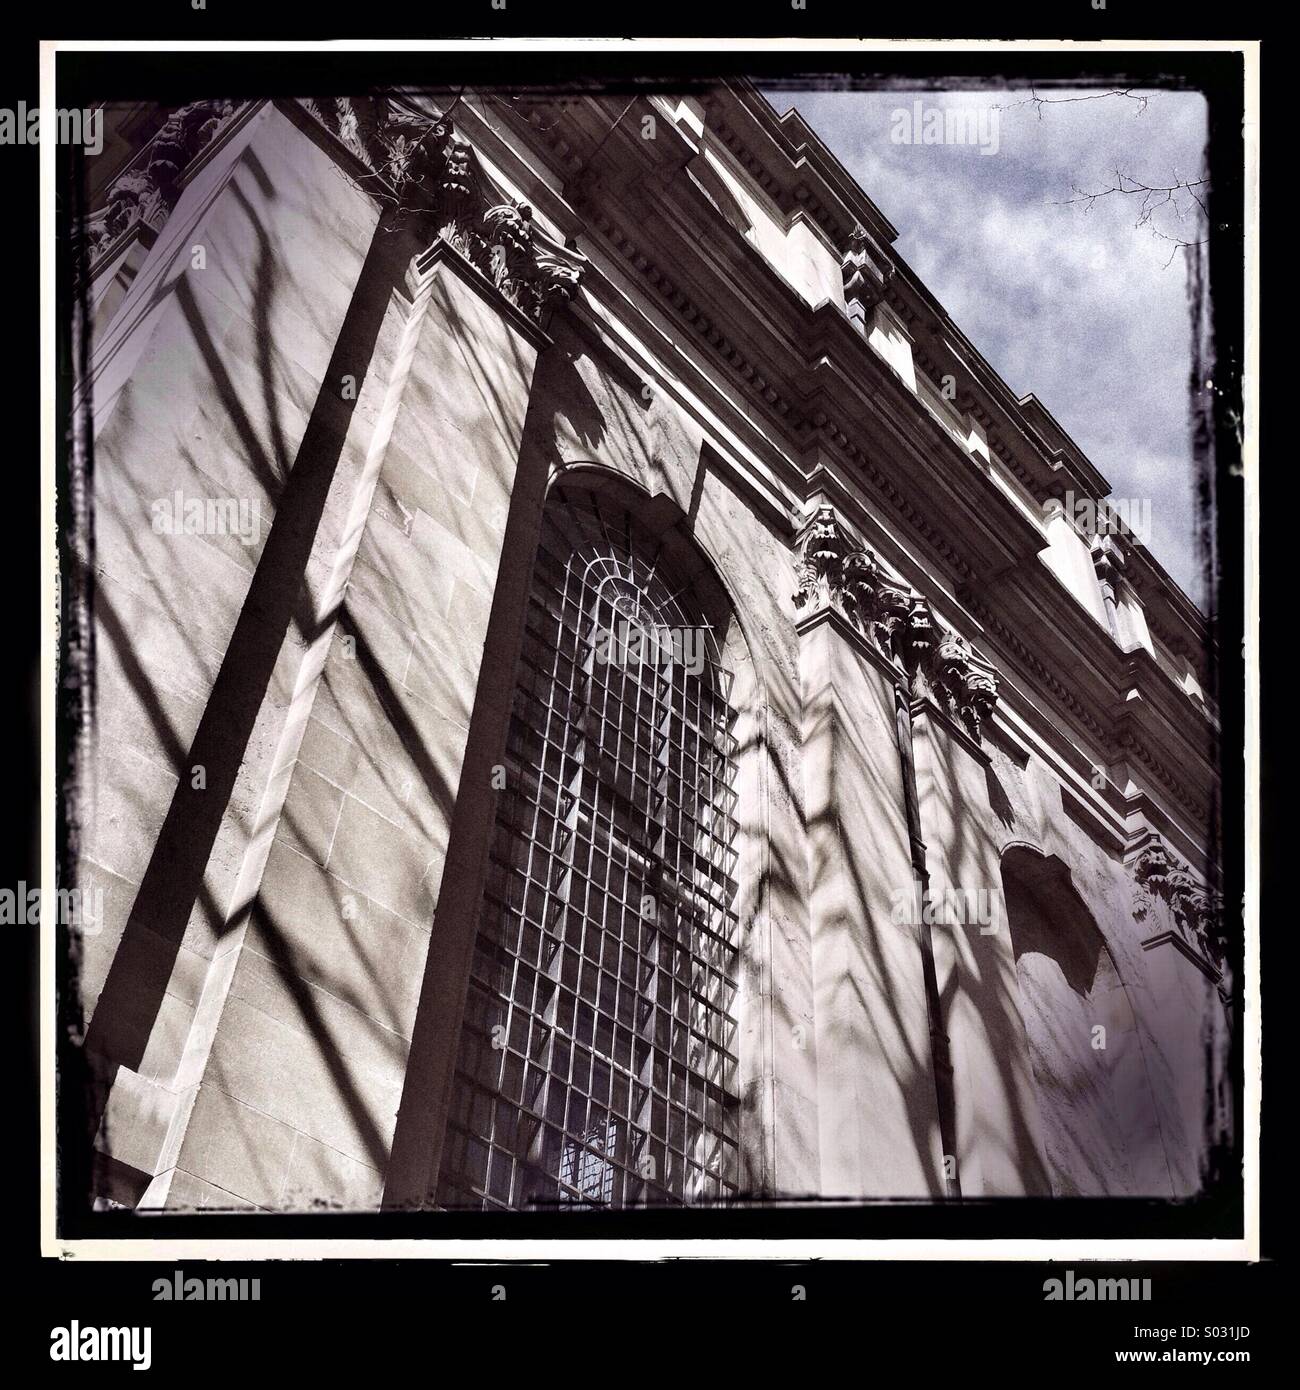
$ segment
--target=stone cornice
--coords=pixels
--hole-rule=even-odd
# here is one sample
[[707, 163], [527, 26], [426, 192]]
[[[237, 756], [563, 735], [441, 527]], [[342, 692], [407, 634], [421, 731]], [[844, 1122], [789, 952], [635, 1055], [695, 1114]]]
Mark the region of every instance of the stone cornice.
[[865, 228], [877, 241], [887, 246], [895, 240], [898, 232], [796, 110], [779, 115], [768, 101], [746, 82], [724, 82], [702, 98], [723, 141], [746, 169], [788, 211], [795, 206], [805, 209], [842, 254], [847, 249], [856, 229]]
[[[1028, 609], [1055, 613], [1058, 623], [1077, 633], [1092, 651], [1098, 676], [1089, 692], [1060, 675], [1068, 672], [1073, 659], [1043, 662], [987, 602], [973, 612], [1017, 652], [1032, 675], [1087, 733], [1090, 744], [1109, 762], [1125, 756], [1147, 768], [1183, 809], [1202, 821], [1208, 813], [1209, 801], [1175, 771], [1190, 750], [1193, 761], [1203, 756], [1202, 749], [1182, 750], [1183, 757], [1162, 756], [1141, 731], [1143, 725], [1119, 700], [1117, 693], [1132, 687], [1126, 676], [1132, 659], [1116, 647], [1110, 635], [1083, 612], [1038, 561], [1036, 545], [1026, 552], [1027, 571], [1037, 596]], [[849, 460], [867, 486], [868, 495], [889, 502], [896, 516], [948, 566], [963, 596], [975, 576], [968, 551], [952, 544], [959, 534], [969, 544], [980, 533], [973, 527], [958, 533], [935, 507], [932, 495], [925, 507], [917, 503], [917, 490], [904, 488], [876, 459], [891, 456], [886, 447], [868, 454], [829, 413], [815, 411], [807, 421], [811, 438], [820, 438]], [[738, 346], [718, 329], [714, 321], [608, 217], [598, 212], [597, 226], [608, 231], [609, 239], [706, 340], [748, 382], [751, 366]], [[1170, 684], [1168, 675], [1153, 666], [1137, 677], [1140, 689]], [[905, 389], [880, 367], [882, 390], [894, 391], [904, 408], [913, 404]], [[780, 415], [780, 403], [786, 401], [760, 375], [756, 382]], [[1182, 689], [1171, 687], [1180, 711], [1187, 698]], [[961, 452], [943, 439], [954, 460]], [[933, 436], [936, 443], [944, 438], [936, 425]], [[961, 458], [960, 465], [970, 468], [969, 460]]]
[[1097, 758], [1108, 764], [1124, 761], [1140, 764], [1170, 799], [1195, 823], [1207, 825], [1212, 810], [1217, 777], [1210, 730], [1202, 716], [1189, 723], [1186, 698], [1145, 651], [1121, 654], [1097, 622], [1075, 618], [1067, 628], [1051, 590], [1029, 593], [1011, 586], [1001, 586], [998, 599], [963, 589], [958, 597], [996, 645], [1043, 691], [1081, 732]]
[[[1151, 740], [1152, 717], [1165, 700], [1141, 701], [1120, 727], [1126, 745], [1117, 739], [1117, 703], [1133, 683], [1125, 677], [1128, 659], [1036, 559], [1039, 535], [867, 345], [848, 319], [828, 304], [814, 312], [684, 179], [655, 177], [654, 159], [684, 160], [691, 147], [664, 129], [656, 142], [638, 139], [630, 116], [620, 127], [613, 113], [600, 130], [622, 197], [636, 195], [625, 208], [600, 169], [588, 168], [601, 140], [572, 137], [564, 167], [582, 172], [586, 200], [572, 207], [552, 174], [547, 181], [545, 209], [553, 224], [578, 229], [584, 219], [648, 291], [648, 298], [703, 344], [720, 371], [703, 374], [724, 394], [727, 384], [771, 421], [770, 442], [786, 452], [785, 484], [794, 498], [808, 495], [800, 463], [820, 447], [847, 459], [856, 490], [901, 526], [899, 535], [945, 567], [962, 605], [1075, 722], [1099, 751], [1140, 762], [1193, 817], [1203, 817], [1209, 802], [1175, 770], [1187, 766], [1185, 752]], [[494, 204], [501, 226], [478, 231], [499, 237], [499, 270], [508, 271], [521, 205], [510, 200]], [[1040, 644], [1017, 631], [1023, 619], [1034, 633], [1043, 612], [1066, 628], [1046, 661], [1035, 654]], [[1011, 560], [1023, 598], [1009, 611], [988, 580]], [[524, 126], [534, 147], [544, 138], [517, 113], [494, 102], [488, 114], [504, 123], [494, 140]], [[1081, 641], [1095, 667], [1081, 686], [1072, 674]], [[1154, 668], [1135, 677], [1140, 687], [1163, 681], [1186, 700], [1174, 682]], [[548, 146], [566, 142], [567, 118], [543, 135]], [[732, 273], [724, 276], [712, 262], [724, 251]], [[604, 293], [605, 279], [591, 268], [592, 291]], [[972, 588], [988, 598], [973, 608], [965, 596]], [[602, 114], [598, 101], [580, 103], [587, 116]], [[700, 232], [715, 216], [718, 236]]]
[[1109, 739], [1109, 730], [1074, 689], [1057, 675], [1055, 670], [1042, 661], [1037, 654], [1002, 618], [988, 603], [979, 598], [964, 594], [963, 601], [971, 613], [1014, 654], [1040, 687], [1048, 693], [1091, 735], [1098, 745], [1104, 747]]
[[[918, 278], [885, 250], [898, 233], [796, 111], [777, 118], [765, 100], [742, 83], [722, 83], [703, 100], [713, 127], [742, 168], [785, 208], [791, 205], [791, 194], [784, 192], [795, 181], [794, 201], [805, 207], [842, 253], [847, 253], [856, 228], [868, 227], [884, 255], [887, 302], [918, 335], [912, 350], [936, 387], [952, 363], [969, 379], [959, 396], [961, 406], [990, 431], [990, 444], [1010, 472], [1043, 500], [1059, 491], [1062, 467], [1069, 471], [1074, 491], [1101, 499], [1110, 491], [1110, 484], [1033, 396], [1018, 399]], [[929, 341], [953, 358], [951, 364], [931, 356]]]
[[734, 372], [738, 379], [769, 407], [773, 415], [797, 433], [807, 428], [808, 420], [794, 399], [753, 360], [747, 345], [730, 336], [725, 329], [693, 295], [662, 267], [622, 224], [598, 208], [593, 213], [593, 225], [629, 264], [676, 313], [689, 330], [706, 343]]
[[[954, 364], [970, 382], [959, 386], [958, 404], [987, 430], [990, 449], [1040, 503], [1069, 489], [1099, 501], [1110, 493], [1110, 484], [1033, 393], [1018, 399], [915, 275], [886, 250], [896, 233], [795, 111], [778, 118], [763, 99], [737, 83], [723, 84], [706, 103], [728, 148], [770, 195], [801, 175], [817, 187], [802, 201], [840, 249], [847, 252], [855, 225], [865, 222], [882, 248], [884, 297], [916, 333], [913, 359], [936, 387]], [[1192, 652], [1203, 652], [1208, 636], [1204, 618], [1150, 558], [1147, 571], [1135, 585], [1145, 600], [1152, 589], [1161, 591], [1158, 602], [1169, 611], [1151, 627], [1173, 654], [1195, 660]], [[742, 125], [752, 132], [746, 139], [738, 130]], [[790, 134], [795, 129], [802, 138], [797, 143]], [[814, 158], [800, 159], [811, 150]]]
[[[593, 208], [592, 224], [661, 301], [671, 306], [686, 329], [707, 346], [740, 388], [757, 397], [803, 453], [819, 441], [839, 452], [861, 471], [868, 495], [887, 500], [898, 520], [947, 565], [956, 583], [972, 579], [997, 555], [1004, 566], [1037, 553], [1042, 538], [931, 416], [853, 329], [846, 317], [825, 305], [802, 325], [804, 341], [782, 342], [778, 369], [755, 360], [760, 324], [751, 332], [723, 322], [720, 309], [705, 303], [681, 279], [676, 259], [671, 273], [664, 268], [664, 252], [652, 249], [643, 224], [610, 206]], [[798, 296], [783, 282], [763, 285], [770, 272], [755, 250], [747, 246], [766, 307], [776, 294], [795, 303]], [[970, 522], [960, 529], [939, 515], [937, 499], [945, 496]], [[878, 447], [866, 449], [866, 410], [872, 402], [883, 416], [877, 423]], [[856, 379], [817, 379], [851, 354], [857, 371]], [[926, 488], [907, 485], [925, 468], [936, 474]], [[859, 400], [856, 415], [846, 409], [855, 395]], [[730, 277], [712, 276], [715, 283], [728, 286]], [[729, 306], [735, 310], [735, 288], [729, 287]]]
[[[881, 293], [915, 331], [914, 359], [934, 386], [954, 366], [960, 383], [957, 404], [986, 430], [991, 454], [1041, 503], [1070, 489], [1081, 497], [1108, 494], [1108, 483], [1033, 397], [1018, 400], [913, 273], [888, 252], [895, 231], [794, 111], [779, 117], [764, 99], [741, 83], [723, 83], [702, 98], [716, 137], [764, 193], [784, 208], [808, 211], [848, 258], [855, 247], [854, 230], [869, 230], [872, 266], [865, 283]], [[657, 139], [649, 142], [627, 133], [641, 117], [637, 108], [615, 128], [598, 101], [588, 98], [565, 109], [553, 104], [542, 121], [534, 107], [510, 107], [510, 120], [565, 175], [591, 183], [593, 158], [603, 139], [617, 145], [618, 159], [611, 159], [604, 211], [609, 216], [608, 194], [625, 183], [618, 169], [652, 167], [656, 158], [677, 167], [696, 149], [661, 117]], [[1133, 574], [1134, 587], [1152, 608], [1148, 621], [1154, 636], [1176, 656], [1190, 656], [1208, 688], [1206, 672], [1190, 653], [1205, 649], [1206, 621], [1146, 555]], [[769, 405], [797, 429], [804, 406], [798, 394], [783, 391], [772, 371], [749, 363]], [[695, 305], [692, 312], [711, 321], [712, 337], [730, 339], [708, 311]], [[789, 295], [786, 312], [797, 319], [807, 315], [807, 305]], [[794, 194], [800, 180], [817, 184], [818, 194], [800, 199]], [[654, 266], [658, 255], [637, 245], [634, 252]], [[719, 226], [719, 241], [735, 240], [734, 232]], [[829, 218], [816, 213], [833, 203], [836, 210]], [[637, 231], [620, 230], [636, 244]], [[745, 350], [728, 341], [727, 353]], [[791, 326], [788, 334], [797, 339], [801, 329]]]
[[899, 264], [888, 288], [885, 299], [913, 338], [913, 357], [936, 385], [947, 372], [957, 377], [956, 403], [986, 430], [991, 450], [1039, 502], [1067, 490], [1099, 500], [1110, 493], [1110, 484], [1053, 420], [1047, 432], [1060, 437], [1053, 443], [1042, 435], [1046, 413], [1031, 394], [1019, 399], [943, 309], [926, 286], [904, 264]]
[[1127, 577], [1142, 604], [1145, 618], [1152, 634], [1171, 655], [1188, 661], [1208, 698], [1214, 698], [1214, 661], [1208, 637], [1209, 625], [1205, 617], [1156, 561], [1145, 546], [1131, 537], [1123, 537], [1127, 560], [1126, 571]]
[[[1160, 755], [1140, 731], [1142, 726], [1118, 703], [1130, 659], [1037, 560], [1037, 545], [1026, 546], [1022, 576], [1034, 591], [1026, 612], [1049, 612], [1092, 653], [1097, 674], [1086, 691], [1066, 677], [1078, 655], [1072, 648], [1062, 660], [1042, 661], [991, 603], [970, 604], [966, 595], [979, 587], [971, 556], [978, 552], [987, 563], [988, 547], [980, 551], [982, 528], [973, 523], [954, 530], [949, 513], [936, 508], [933, 492], [906, 486], [882, 460], [902, 458], [884, 445], [869, 453], [849, 433], [861, 438], [860, 428], [841, 424], [828, 412], [817, 410], [804, 419], [795, 414], [790, 397], [778, 390], [745, 353], [751, 340], [728, 337], [711, 314], [670, 277], [608, 213], [595, 211], [594, 226], [664, 301], [677, 310], [681, 321], [706, 342], [745, 386], [755, 390], [786, 427], [839, 452], [859, 475], [867, 496], [888, 503], [893, 516], [934, 555], [942, 559], [956, 582], [959, 600], [1020, 657], [1034, 684], [1043, 687], [1085, 732], [1097, 755], [1113, 762], [1123, 755], [1143, 765], [1186, 813], [1203, 822], [1210, 803], [1173, 770], [1182, 760]], [[858, 339], [852, 344], [879, 377], [874, 402], [896, 397], [899, 410], [918, 414], [913, 397]], [[989, 486], [936, 424], [931, 433], [933, 444], [967, 471], [973, 486]], [[1144, 684], [1170, 684], [1169, 677], [1154, 666], [1140, 677]], [[839, 331], [853, 333], [846, 320], [823, 310]], [[1115, 737], [1119, 713], [1126, 712], [1122, 748]], [[821, 392], [820, 401], [836, 396], [842, 408], [845, 393]], [[994, 541], [1005, 544], [1006, 530], [1000, 527]], [[1184, 691], [1171, 685], [1177, 700], [1186, 702]], [[1010, 511], [1010, 505], [997, 490], [999, 506]]]

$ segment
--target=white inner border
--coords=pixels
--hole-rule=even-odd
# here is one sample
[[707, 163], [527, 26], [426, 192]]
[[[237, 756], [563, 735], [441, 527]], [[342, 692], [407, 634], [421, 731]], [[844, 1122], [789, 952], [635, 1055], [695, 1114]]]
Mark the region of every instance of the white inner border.
[[[503, 52], [536, 51], [837, 53], [861, 58], [881, 52], [964, 53], [1104, 52], [1241, 52], [1245, 62], [1244, 121], [1245, 359], [1242, 464], [1245, 481], [1245, 557], [1249, 566], [1245, 588], [1246, 724], [1243, 750], [1246, 776], [1245, 938], [1243, 996], [1244, 1114], [1236, 1117], [1243, 1144], [1245, 1234], [1240, 1240], [1174, 1239], [720, 1239], [716, 1238], [563, 1240], [523, 1239], [182, 1239], [63, 1240], [56, 1235], [55, 1052], [56, 1038], [54, 932], [42, 923], [40, 950], [41, 1026], [41, 1244], [44, 1257], [125, 1260], [335, 1258], [505, 1260], [621, 1259], [650, 1262], [669, 1258], [937, 1260], [1142, 1260], [1253, 1261], [1259, 1259], [1260, 977], [1259, 940], [1259, 567], [1258, 381], [1259, 41], [971, 41], [680, 39], [481, 39], [477, 40], [218, 41], [214, 42], [43, 40], [40, 52], [40, 129], [55, 131], [55, 58], [60, 52]], [[41, 883], [55, 882], [55, 798], [54, 695], [56, 378], [54, 141], [40, 143], [41, 421]]]

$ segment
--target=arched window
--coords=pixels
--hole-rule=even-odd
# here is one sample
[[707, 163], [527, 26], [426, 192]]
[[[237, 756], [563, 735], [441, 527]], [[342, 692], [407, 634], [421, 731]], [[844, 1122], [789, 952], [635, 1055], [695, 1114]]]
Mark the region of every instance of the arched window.
[[656, 526], [650, 500], [557, 486], [547, 504], [530, 598], [486, 889], [482, 906], [438, 1189], [440, 1206], [508, 1208], [557, 1204], [612, 1206], [726, 1201], [737, 1190], [739, 1165], [736, 1035], [737, 945], [733, 713], [716, 634], [726, 615], [702, 596], [702, 561], [678, 532]]
[[1008, 847], [1002, 862], [1003, 887], [1049, 1176], [1054, 1195], [1087, 1196], [1169, 1195], [1171, 1181], [1135, 1015], [1109, 949], [1090, 912], [1074, 888], [1064, 862], [1022, 846]]

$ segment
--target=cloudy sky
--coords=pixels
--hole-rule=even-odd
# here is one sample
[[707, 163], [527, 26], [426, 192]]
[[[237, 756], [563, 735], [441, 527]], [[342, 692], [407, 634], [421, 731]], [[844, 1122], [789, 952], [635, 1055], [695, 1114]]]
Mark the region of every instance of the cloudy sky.
[[[1203, 605], [1202, 585], [1193, 550], [1193, 470], [1188, 414], [1189, 331], [1184, 252], [1164, 237], [1197, 240], [1194, 204], [1186, 193], [1155, 213], [1148, 228], [1137, 228], [1141, 196], [1109, 196], [1087, 206], [1065, 200], [1114, 183], [1116, 170], [1146, 184], [1163, 186], [1202, 176], [1206, 106], [1198, 93], [1144, 92], [1145, 100], [1051, 88], [1036, 93], [1051, 104], [1036, 105], [1025, 90], [986, 92], [767, 92], [779, 112], [795, 106], [900, 232], [895, 246], [1018, 396], [1033, 391], [1110, 481], [1114, 498], [1151, 499], [1151, 551], [1193, 600]], [[919, 99], [924, 109], [959, 107], [977, 113], [990, 154], [969, 143], [901, 143], [907, 128], [895, 114]]]

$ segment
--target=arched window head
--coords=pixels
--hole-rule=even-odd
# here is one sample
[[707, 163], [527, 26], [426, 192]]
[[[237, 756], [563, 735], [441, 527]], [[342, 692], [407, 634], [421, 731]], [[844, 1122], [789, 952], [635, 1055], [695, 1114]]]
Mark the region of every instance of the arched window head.
[[1038, 1107], [1042, 1145], [1053, 1194], [1072, 1196], [1168, 1196], [1170, 1178], [1133, 1009], [1106, 942], [1063, 861], [1024, 846], [1011, 846], [1003, 853], [1002, 876], [1020, 1004]]
[[547, 505], [531, 590], [486, 889], [482, 907], [438, 1190], [440, 1205], [501, 1208], [723, 1203], [738, 1190], [738, 1119], [735, 1009], [738, 969], [735, 864], [735, 746], [729, 677], [718, 656], [726, 613], [703, 561], [676, 529], [661, 527], [651, 499], [570, 486], [555, 488]]

